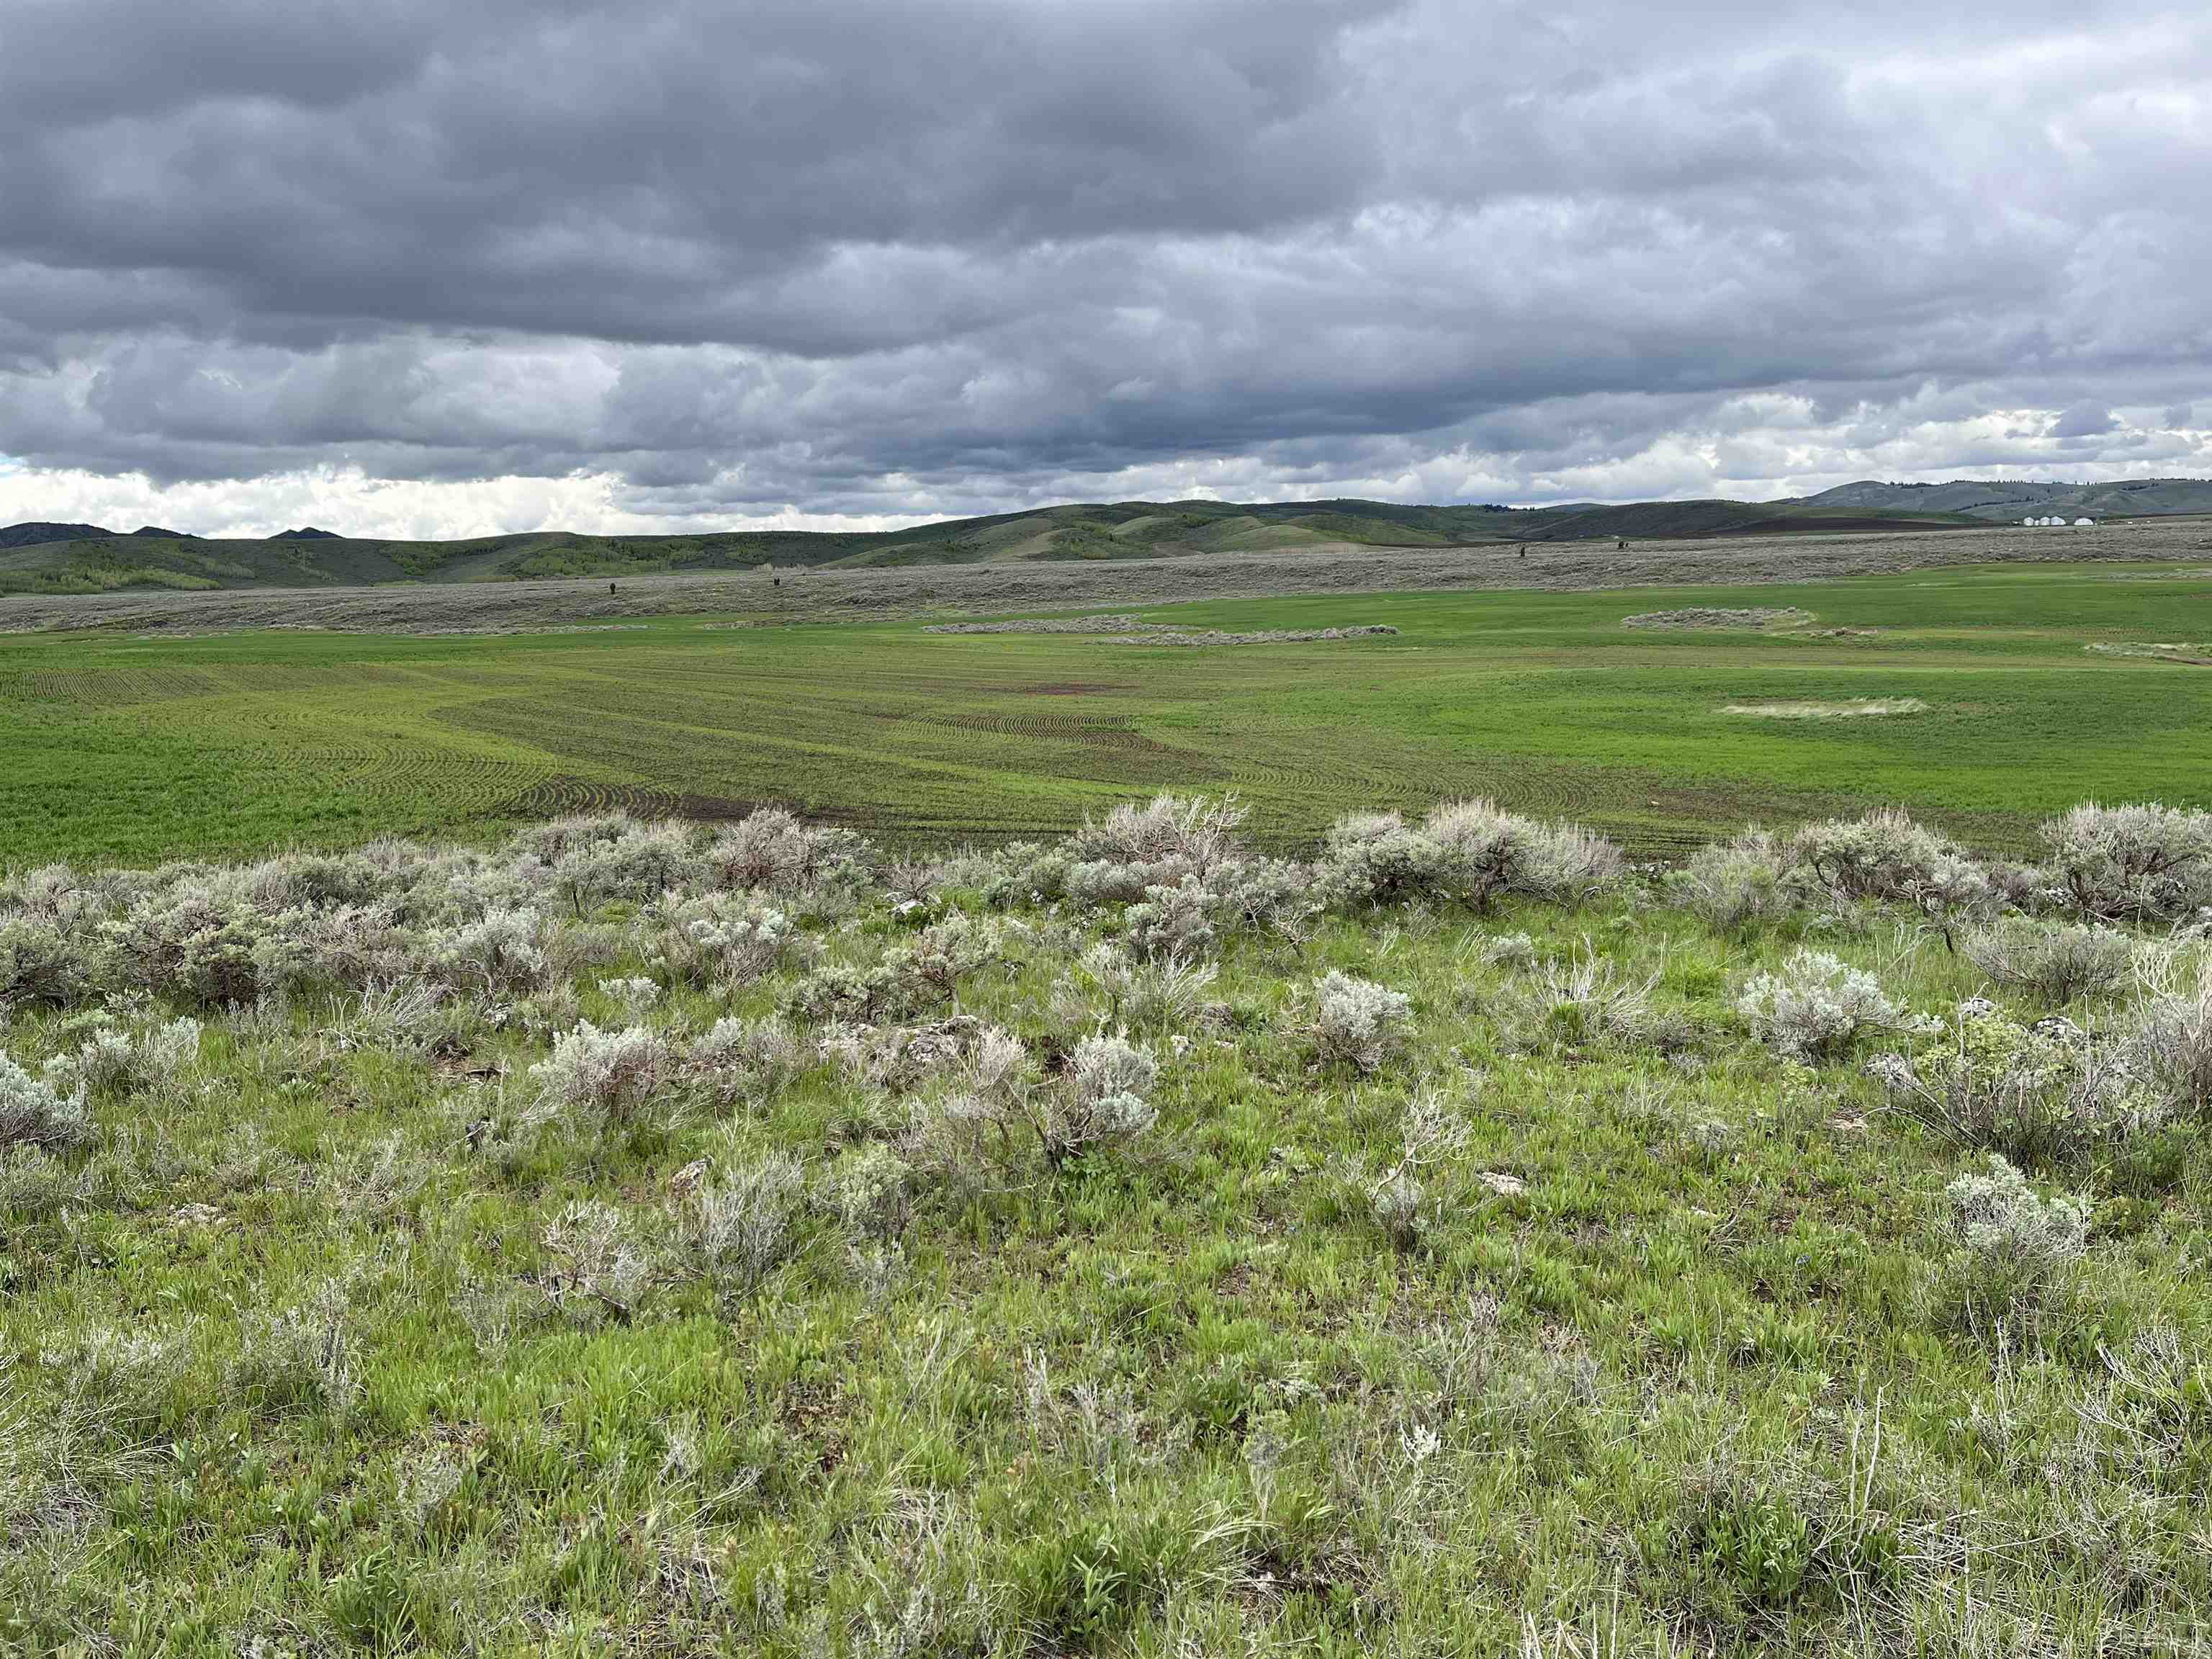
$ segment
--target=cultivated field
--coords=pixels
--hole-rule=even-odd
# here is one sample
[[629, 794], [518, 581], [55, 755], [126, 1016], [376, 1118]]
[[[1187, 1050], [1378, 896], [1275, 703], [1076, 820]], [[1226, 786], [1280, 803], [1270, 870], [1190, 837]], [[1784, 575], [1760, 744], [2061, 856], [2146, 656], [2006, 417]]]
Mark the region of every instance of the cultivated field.
[[1310, 865], [1259, 857], [1218, 804], [1115, 811], [1065, 844], [908, 864], [773, 811], [710, 830], [571, 820], [478, 852], [414, 847], [140, 873], [47, 868], [0, 884], [0, 1631], [21, 1652], [862, 1655], [2136, 1654], [2199, 1652], [2212, 1592], [2206, 1247], [2212, 1180], [2212, 817], [2152, 810], [2074, 814], [2038, 837], [2038, 869], [1984, 864], [1895, 816], [1737, 842], [1661, 880], [1587, 834], [1459, 805], [1419, 823], [1352, 817]]
[[[79, 628], [0, 635], [0, 857], [152, 860], [447, 830], [489, 835], [516, 821], [598, 805], [725, 818], [771, 799], [916, 845], [1063, 831], [1115, 801], [1164, 787], [1237, 791], [1272, 845], [1307, 843], [1347, 802], [1408, 805], [1456, 793], [1585, 817], [1641, 854], [1672, 854], [1747, 820], [1784, 823], [1896, 800], [1990, 848], [2023, 848], [2035, 818], [2082, 796], [2204, 803], [2212, 793], [2212, 679], [2176, 645], [2212, 637], [2212, 567], [2203, 563], [2002, 564], [1887, 570], [1894, 546], [1853, 543], [1668, 552], [1681, 567], [1734, 577], [1872, 565], [1881, 574], [1747, 585], [1599, 589], [1622, 555], [1560, 550], [1460, 574], [1470, 586], [1423, 592], [1376, 591], [1401, 568], [1378, 556], [1269, 562], [1266, 580], [1317, 593], [1150, 603], [1262, 578], [1228, 565], [1074, 568], [1030, 586], [1033, 573], [901, 572], [727, 586], [471, 590], [463, 607], [446, 591], [11, 602], [0, 618]], [[1086, 603], [1139, 621], [1139, 632], [933, 631], [947, 616], [1061, 612]], [[2028, 532], [1922, 537], [1911, 546], [2145, 550], [2164, 527], [2028, 540]], [[1395, 633], [1235, 644], [1218, 639], [1366, 627]], [[1474, 586], [1540, 569], [1559, 591]], [[720, 615], [659, 614], [714, 603]]]

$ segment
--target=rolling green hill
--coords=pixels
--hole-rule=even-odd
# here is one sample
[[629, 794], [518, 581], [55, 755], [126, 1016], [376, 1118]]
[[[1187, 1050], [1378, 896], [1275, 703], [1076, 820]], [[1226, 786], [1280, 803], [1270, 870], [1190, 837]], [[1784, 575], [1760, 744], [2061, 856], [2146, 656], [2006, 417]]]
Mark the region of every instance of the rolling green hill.
[[0, 592], [93, 592], [136, 587], [211, 588], [348, 586], [397, 582], [477, 582], [562, 577], [605, 579], [678, 571], [1042, 561], [1090, 561], [1267, 552], [1346, 544], [1427, 548], [1614, 538], [1648, 538], [1969, 526], [1982, 521], [1948, 513], [1716, 501], [1514, 508], [1492, 505], [1406, 506], [1356, 500], [1243, 504], [1206, 501], [1078, 504], [872, 533], [739, 532], [660, 536], [597, 536], [552, 531], [439, 543], [349, 538], [307, 528], [264, 539], [205, 539], [149, 527], [123, 535], [86, 526], [36, 524], [0, 529]]

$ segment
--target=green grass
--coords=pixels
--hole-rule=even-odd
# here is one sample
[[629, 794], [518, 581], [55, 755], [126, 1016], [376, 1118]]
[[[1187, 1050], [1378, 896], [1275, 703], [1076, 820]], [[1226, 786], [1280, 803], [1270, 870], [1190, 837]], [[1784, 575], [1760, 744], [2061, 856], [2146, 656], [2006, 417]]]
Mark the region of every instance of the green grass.
[[[1760, 588], [1368, 595], [1218, 602], [1147, 610], [1147, 617], [1232, 629], [1389, 623], [1397, 637], [1205, 650], [1110, 645], [1074, 635], [931, 635], [917, 623], [730, 628], [690, 617], [538, 635], [428, 639], [270, 630], [187, 640], [93, 633], [0, 636], [0, 864], [66, 856], [145, 860], [500, 823], [599, 801], [711, 816], [775, 799], [898, 839], [990, 838], [1062, 830], [1110, 801], [1170, 786], [1240, 792], [1271, 839], [1309, 838], [1348, 801], [1411, 805], [1462, 793], [1588, 819], [1638, 849], [1662, 854], [1749, 819], [1784, 822], [1897, 800], [1988, 847], [2025, 848], [2037, 818], [2081, 797], [2211, 800], [2212, 677], [2201, 669], [2085, 653], [2085, 641], [2212, 637], [2212, 585], [2200, 570], [2006, 566]], [[1687, 605], [1803, 607], [1824, 626], [1876, 629], [1862, 639], [1624, 629], [1625, 615]], [[1918, 697], [1927, 713], [1860, 720], [1766, 720], [1723, 713], [1728, 703]]]
[[[2212, 1589], [2203, 1529], [2212, 1423], [2194, 1361], [2212, 1335], [2202, 1283], [2212, 1172], [2199, 1124], [2034, 1176], [2089, 1195], [2097, 1231], [2076, 1285], [2023, 1335], [1962, 1328], [1942, 1299], [1954, 1260], [1943, 1187], [1979, 1158], [1880, 1109], [1873, 1082], [1848, 1063], [1809, 1072], [1775, 1060], [1729, 1013], [1735, 988], [1817, 927], [1809, 915], [1729, 942], [1649, 891], [1582, 909], [1336, 916], [1304, 937], [1230, 939], [1200, 1009], [1141, 1016], [1131, 1035], [1160, 1057], [1152, 1128], [1053, 1169], [1023, 1142], [963, 1173], [913, 1164], [912, 1212], [856, 1212], [836, 1196], [866, 1150], [897, 1146], [929, 1084], [861, 1087], [807, 1042], [796, 1079], [724, 1105], [673, 1084], [619, 1125], [574, 1113], [517, 1132], [550, 1027], [627, 1018], [597, 981], [659, 969], [613, 908], [578, 936], [575, 983], [423, 1021], [434, 1046], [359, 1041], [351, 997], [214, 1012], [198, 1057], [170, 1082], [98, 1094], [89, 1144], [0, 1163], [0, 1636], [27, 1651], [866, 1655], [2067, 1653], [2185, 1651]], [[1023, 910], [916, 1021], [957, 1011], [1006, 1026], [1044, 1057], [1117, 1015], [1076, 963], [1116, 919]], [[798, 1179], [757, 1273], [705, 1272], [684, 1244], [686, 1171], [723, 1182], [793, 1158]], [[1917, 1011], [1944, 1012], [1980, 981], [1909, 921], [1847, 911], [1817, 933]], [[1651, 994], [1674, 1051], [1551, 1008], [1532, 967], [1489, 966], [1484, 946], [1522, 929], [1537, 961], [1599, 955]], [[1316, 1049], [1313, 983], [1338, 969], [1410, 997], [1404, 1038], [1366, 1074]], [[830, 963], [868, 968], [918, 936], [878, 889], [853, 902], [785, 896]], [[765, 1019], [791, 1004], [796, 963], [754, 984], [672, 985], [647, 1019], [680, 1048], [724, 1014]], [[1426, 1096], [1455, 1127], [1421, 1163], [1416, 1218], [1394, 1229], [1369, 1199], [1407, 1153], [1408, 1107]], [[605, 1206], [641, 1263], [627, 1279], [554, 1232], [574, 1203]], [[22, 1011], [4, 1046], [32, 1069], [82, 1038], [81, 1018]], [[977, 892], [955, 879], [925, 914], [980, 913]]]

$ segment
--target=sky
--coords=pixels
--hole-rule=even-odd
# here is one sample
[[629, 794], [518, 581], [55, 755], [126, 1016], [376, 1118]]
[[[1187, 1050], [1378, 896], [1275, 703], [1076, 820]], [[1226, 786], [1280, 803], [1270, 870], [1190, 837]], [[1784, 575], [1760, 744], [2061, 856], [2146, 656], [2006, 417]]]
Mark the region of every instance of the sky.
[[2212, 475], [2212, 10], [2070, 0], [1486, 3], [1475, 0], [0, 0], [0, 522], [34, 519], [258, 535], [309, 522], [350, 534], [432, 538], [530, 529], [874, 528], [1068, 501], [1188, 497], [1536, 502], [1805, 493], [1856, 480]]

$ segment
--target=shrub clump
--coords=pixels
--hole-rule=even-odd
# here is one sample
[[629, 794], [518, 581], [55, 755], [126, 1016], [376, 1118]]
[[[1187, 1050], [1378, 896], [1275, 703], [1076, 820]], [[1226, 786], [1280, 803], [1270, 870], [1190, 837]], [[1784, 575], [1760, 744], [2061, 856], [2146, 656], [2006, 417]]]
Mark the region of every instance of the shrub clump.
[[94, 1031], [74, 1052], [58, 1056], [46, 1066], [47, 1077], [64, 1086], [76, 1086], [101, 1093], [123, 1093], [139, 1089], [165, 1087], [198, 1052], [203, 1028], [198, 1020], [185, 1017], [132, 1035], [105, 1026]]
[[2075, 1267], [2086, 1253], [2091, 1212], [2086, 1201], [2065, 1197], [2042, 1198], [2031, 1188], [2022, 1172], [1998, 1153], [1990, 1154], [1985, 1173], [1961, 1175], [1946, 1188], [1955, 1249], [1937, 1284], [1939, 1299], [1958, 1324], [1986, 1335], [1998, 1330], [2033, 1334], [2045, 1315], [2064, 1304]]
[[1869, 1068], [1882, 1084], [1892, 1103], [1962, 1145], [2033, 1165], [2061, 1162], [2158, 1121], [2161, 1110], [2119, 1046], [2099, 1042], [2069, 1021], [2054, 1018], [2024, 1026], [1983, 999], [1970, 999], [1937, 1029], [1936, 1039], [1911, 1058], [1899, 1053], [1881, 1055]]
[[1717, 932], [1736, 935], [1787, 915], [1796, 902], [1787, 879], [1789, 866], [1784, 848], [1765, 831], [1753, 828], [1730, 840], [1699, 847], [1681, 868], [1668, 873], [1665, 884], [1673, 896]]
[[1078, 1044], [1070, 1060], [1066, 1086], [1038, 1097], [1043, 1108], [1031, 1118], [1049, 1166], [1058, 1170], [1072, 1158], [1096, 1147], [1123, 1146], [1146, 1133], [1157, 1121], [1157, 1111], [1150, 1097], [1157, 1079], [1158, 1066], [1149, 1052], [1117, 1035], [1089, 1036]]
[[1906, 1018], [1871, 975], [1849, 966], [1830, 953], [1800, 947], [1787, 959], [1779, 973], [1761, 973], [1750, 979], [1735, 1004], [1755, 1038], [1784, 1056], [1809, 1065], [1841, 1059], [1868, 1033], [1905, 1029]]
[[2050, 867], [2076, 908], [2087, 915], [2108, 920], [2170, 921], [2212, 903], [2212, 813], [2149, 803], [2109, 807], [2089, 801], [2044, 824], [2041, 832], [2051, 850]]
[[781, 910], [720, 892], [695, 897], [664, 899], [650, 911], [646, 925], [655, 953], [672, 976], [693, 984], [744, 986], [777, 970], [789, 954], [804, 947], [805, 939]]
[[1332, 970], [1316, 985], [1316, 1012], [1311, 1028], [1316, 1049], [1326, 1064], [1349, 1064], [1363, 1073], [1373, 1072], [1401, 1040], [1411, 1024], [1410, 1001], [1406, 995], [1370, 981]]
[[1969, 932], [1959, 941], [1961, 952], [1996, 984], [2030, 991], [2048, 1002], [2061, 1004], [2117, 988], [2128, 978], [2134, 949], [2127, 935], [2101, 925], [2046, 925], [2014, 916]]
[[57, 1148], [76, 1146], [89, 1139], [93, 1129], [81, 1085], [70, 1094], [62, 1094], [49, 1083], [30, 1074], [5, 1053], [0, 1051], [0, 1147], [21, 1145]]
[[1498, 1000], [1498, 1015], [1511, 1042], [1524, 1049], [1576, 1050], [1589, 1044], [1630, 1046], [1650, 1042], [1676, 1048], [1689, 1046], [1694, 1036], [1680, 1020], [1662, 1014], [1652, 1006], [1658, 974], [1638, 979], [1623, 972], [1615, 959], [1595, 950], [1586, 938], [1567, 959], [1540, 958], [1511, 951], [1506, 959], [1523, 963], [1523, 971]]
[[0, 921], [0, 1011], [11, 1006], [71, 1007], [89, 995], [98, 981], [99, 965], [94, 943], [82, 935], [42, 917], [24, 915]]
[[786, 1153], [770, 1153], [701, 1182], [690, 1194], [682, 1217], [681, 1239], [691, 1272], [712, 1283], [723, 1296], [750, 1294], [788, 1254], [794, 1239], [794, 1224], [805, 1199], [805, 1173], [798, 1159]]
[[253, 1004], [266, 992], [280, 991], [296, 981], [303, 959], [291, 926], [305, 918], [298, 912], [267, 915], [212, 881], [187, 880], [158, 897], [149, 898], [104, 927], [118, 977], [124, 983], [157, 995], [210, 1007]]
[[538, 1084], [540, 1104], [550, 1112], [581, 1113], [600, 1127], [622, 1128], [635, 1124], [670, 1085], [676, 1071], [675, 1058], [665, 1036], [635, 1024], [619, 1030], [603, 1030], [586, 1021], [556, 1036], [550, 1054], [531, 1067], [531, 1076]]
[[1805, 825], [1794, 837], [1790, 850], [1794, 865], [1834, 899], [1909, 903], [1932, 917], [1944, 920], [1986, 907], [1993, 899], [1989, 873], [1962, 848], [1894, 809], [1882, 809], [1856, 820], [1834, 820]]
[[852, 888], [866, 879], [873, 868], [874, 856], [865, 840], [853, 831], [830, 826], [807, 824], [784, 808], [763, 807], [716, 834], [704, 854], [708, 878], [720, 888], [778, 893], [793, 897], [818, 896], [824, 890]]
[[1579, 824], [1540, 823], [1504, 811], [1489, 800], [1447, 803], [1431, 811], [1418, 829], [1407, 826], [1397, 812], [1356, 815], [1340, 819], [1328, 833], [1319, 880], [1323, 891], [1337, 904], [1388, 904], [1418, 900], [1483, 908], [1504, 896], [1518, 895], [1563, 902], [1581, 902], [1615, 884], [1626, 867], [1619, 848]]
[[2179, 952], [2154, 955], [2142, 975], [2142, 996], [2127, 1044], [2129, 1060], [2168, 1109], [2200, 1120], [2212, 1115], [2212, 956], [2198, 956], [2192, 969]]
[[797, 1035], [783, 1021], [772, 1018], [750, 1021], [725, 1016], [689, 1048], [685, 1069], [702, 1080], [713, 1097], [726, 1106], [742, 1101], [757, 1103], [773, 1099], [805, 1068], [805, 1055]]
[[545, 943], [546, 922], [541, 913], [526, 907], [490, 909], [476, 920], [433, 935], [427, 944], [427, 967], [436, 981], [454, 989], [475, 992], [494, 1000], [526, 995], [545, 988], [553, 977], [554, 963]]

